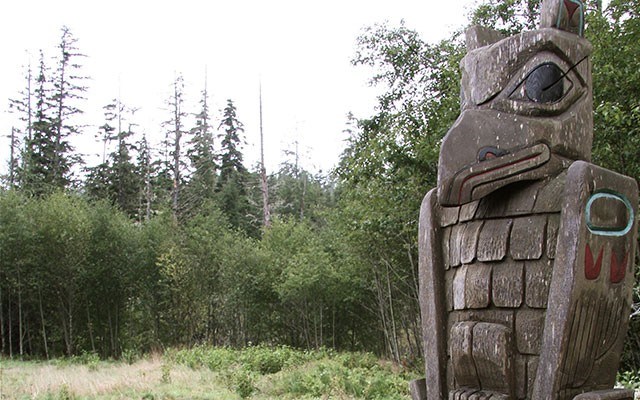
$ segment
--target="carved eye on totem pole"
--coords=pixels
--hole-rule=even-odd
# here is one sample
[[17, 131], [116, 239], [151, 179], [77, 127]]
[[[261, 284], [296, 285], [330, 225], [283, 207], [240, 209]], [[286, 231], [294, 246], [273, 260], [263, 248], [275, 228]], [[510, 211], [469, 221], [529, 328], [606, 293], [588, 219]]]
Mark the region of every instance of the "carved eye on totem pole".
[[548, 57], [537, 57], [526, 64], [519, 73], [515, 76], [499, 98], [501, 97], [503, 101], [496, 105], [496, 108], [526, 114], [557, 114], [565, 111], [585, 93], [585, 82], [574, 71], [578, 65], [567, 65], [552, 55]]
[[568, 79], [565, 78], [566, 73], [556, 64], [552, 62], [547, 62], [539, 65], [532, 71], [527, 76], [510, 96], [511, 99], [518, 100], [528, 100], [537, 103], [544, 103], [548, 104], [560, 101], [571, 88], [573, 83]]

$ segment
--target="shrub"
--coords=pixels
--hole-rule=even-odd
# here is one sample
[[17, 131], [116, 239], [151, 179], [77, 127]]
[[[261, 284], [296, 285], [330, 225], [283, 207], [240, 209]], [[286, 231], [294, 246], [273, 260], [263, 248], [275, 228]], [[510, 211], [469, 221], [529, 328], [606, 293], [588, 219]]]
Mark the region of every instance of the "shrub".
[[618, 374], [617, 380], [624, 388], [631, 389], [640, 389], [640, 376], [637, 372], [633, 371], [625, 371]]
[[299, 357], [294, 356], [299, 353], [287, 347], [270, 348], [263, 346], [257, 346], [255, 347], [249, 347], [243, 350], [241, 355], [240, 362], [247, 368], [263, 375], [276, 373], [280, 371], [285, 367], [295, 364]]

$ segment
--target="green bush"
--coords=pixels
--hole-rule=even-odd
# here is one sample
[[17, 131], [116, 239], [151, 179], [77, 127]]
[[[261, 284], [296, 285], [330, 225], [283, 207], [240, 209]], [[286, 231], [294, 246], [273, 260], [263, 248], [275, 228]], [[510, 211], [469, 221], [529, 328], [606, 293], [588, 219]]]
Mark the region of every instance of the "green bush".
[[238, 352], [227, 348], [215, 348], [204, 346], [198, 346], [193, 348], [166, 352], [165, 357], [178, 364], [185, 365], [193, 369], [202, 368], [207, 368], [213, 371], [223, 371], [229, 369], [233, 364], [237, 362]]
[[253, 383], [253, 378], [250, 372], [244, 369], [240, 369], [234, 374], [233, 383], [233, 388], [236, 393], [242, 398], [247, 398], [251, 396], [255, 391], [255, 387]]
[[67, 385], [63, 385], [56, 393], [52, 394], [48, 394], [45, 396], [45, 400], [73, 400], [77, 397], [72, 393]]
[[330, 393], [332, 386], [332, 372], [324, 365], [320, 363], [317, 367], [307, 370], [294, 370], [284, 376], [281, 382], [281, 392], [299, 396], [307, 396], [319, 397]]
[[617, 381], [623, 386], [628, 389], [640, 389], [640, 375], [635, 371], [625, 371], [618, 374]]
[[344, 367], [352, 369], [357, 368], [371, 369], [377, 366], [379, 362], [378, 357], [371, 353], [358, 353], [346, 352], [346, 353], [337, 354], [336, 358]]
[[137, 351], [129, 349], [127, 349], [123, 351], [121, 355], [121, 359], [130, 365], [133, 364], [140, 359], [140, 355]]
[[[339, 397], [348, 396], [359, 399], [373, 400], [404, 399], [408, 397], [408, 383], [411, 377], [400, 371], [394, 371], [391, 363], [383, 363], [372, 353], [339, 353], [329, 349], [306, 351], [297, 350], [284, 346], [279, 347], [253, 346], [238, 350], [226, 348], [214, 348], [202, 346], [187, 350], [169, 351], [165, 356], [169, 361], [195, 368], [206, 368], [220, 373], [228, 388], [242, 398], [251, 397], [260, 387], [270, 392], [267, 394], [278, 398]], [[259, 382], [269, 379], [269, 384], [266, 389]], [[261, 376], [276, 374], [274, 378], [265, 378]]]
[[171, 365], [165, 362], [161, 366], [161, 382], [167, 384], [171, 383]]
[[264, 375], [277, 373], [284, 368], [302, 363], [305, 359], [302, 352], [294, 350], [285, 346], [272, 348], [264, 346], [246, 347], [241, 353], [240, 361], [246, 368]]

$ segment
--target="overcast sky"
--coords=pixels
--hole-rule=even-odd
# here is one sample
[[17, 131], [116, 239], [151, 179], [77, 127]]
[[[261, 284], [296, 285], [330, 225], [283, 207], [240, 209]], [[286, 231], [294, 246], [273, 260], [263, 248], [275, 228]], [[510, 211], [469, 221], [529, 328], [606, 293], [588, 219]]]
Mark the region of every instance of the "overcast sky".
[[[254, 165], [258, 158], [259, 130], [258, 82], [262, 81], [267, 166], [271, 171], [284, 159], [283, 151], [298, 141], [304, 167], [325, 172], [335, 165], [344, 146], [346, 114], [351, 111], [358, 117], [367, 117], [374, 112], [376, 91], [366, 85], [372, 71], [349, 64], [356, 50], [355, 42], [364, 27], [387, 20], [394, 27], [404, 18], [407, 27], [417, 30], [425, 41], [436, 42], [464, 24], [469, 10], [476, 0], [421, 1], [335, 0], [316, 1], [254, 0], [165, 1], [115, 0], [106, 1], [72, 0], [4, 1], [0, 18], [0, 35], [2, 39], [2, 61], [0, 65], [0, 133], [5, 137], [10, 131], [13, 117], [7, 113], [8, 98], [15, 97], [25, 85], [23, 75], [30, 56], [35, 69], [38, 61], [38, 50], [43, 49], [46, 55], [53, 56], [60, 37], [60, 28], [66, 24], [78, 41], [78, 46], [85, 55], [82, 71], [91, 78], [84, 107], [86, 122], [94, 125], [84, 128], [84, 138], [75, 144], [91, 165], [100, 160], [101, 146], [93, 140], [98, 125], [102, 123], [102, 107], [119, 95], [126, 105], [140, 108], [136, 119], [154, 144], [164, 136], [159, 122], [168, 119], [164, 108], [176, 73], [182, 73], [186, 82], [185, 109], [195, 113], [207, 68], [214, 126], [219, 123], [220, 110], [229, 98], [236, 103], [239, 118], [244, 124], [247, 143], [245, 150], [247, 165]], [[0, 140], [0, 171], [5, 171], [8, 157], [8, 140], [4, 137]]]

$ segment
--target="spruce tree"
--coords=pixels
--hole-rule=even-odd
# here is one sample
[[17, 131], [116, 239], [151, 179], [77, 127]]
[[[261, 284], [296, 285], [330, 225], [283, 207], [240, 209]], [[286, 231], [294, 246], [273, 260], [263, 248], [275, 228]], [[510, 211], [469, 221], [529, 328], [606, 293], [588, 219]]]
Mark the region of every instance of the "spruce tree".
[[[88, 193], [93, 197], [107, 199], [131, 217], [135, 217], [138, 212], [138, 197], [141, 184], [141, 180], [137, 174], [136, 168], [132, 160], [132, 153], [136, 148], [130, 141], [134, 133], [132, 129], [134, 123], [128, 123], [128, 128], [124, 129], [125, 114], [133, 115], [136, 110], [129, 110], [119, 100], [115, 99], [105, 107], [105, 122], [100, 128], [103, 145], [103, 162], [96, 167], [90, 168], [86, 186]], [[110, 141], [116, 141], [116, 148], [106, 157], [107, 148]], [[111, 126], [114, 122], [118, 126]]]
[[142, 138], [135, 144], [138, 151], [136, 163], [136, 174], [140, 180], [140, 185], [138, 195], [138, 221], [147, 221], [151, 218], [153, 195], [152, 185], [153, 175], [153, 166], [151, 158], [151, 149], [146, 138], [146, 135], [143, 134]]
[[243, 155], [241, 149], [243, 142], [241, 135], [244, 131], [242, 123], [238, 120], [236, 109], [233, 101], [229, 99], [223, 113], [223, 117], [219, 127], [224, 132], [220, 134], [221, 142], [221, 150], [218, 156], [220, 167], [220, 172], [216, 188], [221, 209], [232, 226], [249, 234], [255, 234], [256, 230], [250, 217], [250, 205], [247, 190], [248, 172], [243, 163]]
[[52, 173], [55, 148], [55, 142], [53, 137], [51, 91], [49, 84], [49, 69], [45, 63], [44, 54], [40, 51], [38, 71], [35, 81], [34, 99], [35, 103], [35, 108], [32, 123], [29, 130], [30, 134], [24, 144], [23, 157], [23, 170], [21, 176], [21, 185], [24, 190], [34, 195], [40, 195], [50, 192], [53, 186], [53, 178]]
[[31, 63], [29, 62], [25, 75], [26, 87], [19, 93], [19, 97], [14, 99], [9, 99], [9, 112], [17, 114], [18, 119], [23, 123], [22, 128], [17, 128], [13, 127], [10, 136], [11, 141], [10, 148], [10, 171], [8, 180], [11, 187], [18, 185], [21, 183], [25, 165], [25, 158], [23, 157], [26, 153], [26, 149], [17, 149], [20, 144], [27, 145], [32, 140], [33, 115], [34, 111], [33, 106], [34, 97], [33, 88], [33, 77]]
[[195, 126], [190, 131], [189, 147], [187, 153], [192, 171], [183, 201], [184, 208], [192, 214], [196, 213], [206, 202], [213, 199], [217, 177], [217, 167], [215, 156], [213, 130], [210, 124], [210, 118], [208, 93], [205, 80], [205, 86], [201, 93], [200, 106], [200, 112], [195, 115], [196, 121]]
[[236, 107], [230, 98], [223, 112], [223, 117], [218, 129], [224, 130], [219, 136], [221, 140], [221, 148], [219, 156], [220, 170], [220, 175], [217, 187], [219, 189], [233, 179], [233, 175], [246, 175], [247, 171], [243, 163], [243, 155], [241, 149], [243, 142], [240, 135], [244, 132], [243, 124], [238, 120]]
[[54, 142], [54, 148], [51, 171], [53, 187], [61, 189], [66, 188], [71, 182], [71, 169], [75, 163], [80, 161], [77, 155], [73, 154], [73, 148], [69, 140], [72, 136], [80, 134], [80, 126], [72, 124], [72, 117], [83, 112], [77, 105], [77, 101], [84, 100], [83, 94], [87, 88], [81, 84], [87, 78], [80, 74], [80, 66], [75, 60], [84, 56], [76, 46], [77, 40], [72, 34], [67, 26], [63, 26], [59, 47], [59, 53], [57, 61], [57, 67], [53, 79], [53, 88], [51, 101], [53, 108], [51, 130]]
[[44, 54], [40, 50], [40, 60], [34, 89], [31, 93], [31, 78], [29, 74], [27, 91], [20, 102], [14, 103], [16, 107], [22, 108], [24, 117], [28, 120], [21, 176], [21, 186], [27, 191], [35, 195], [43, 195], [59, 189], [66, 189], [72, 181], [72, 167], [81, 160], [73, 151], [70, 141], [71, 136], [80, 134], [80, 126], [73, 124], [73, 117], [83, 112], [76, 105], [81, 100], [86, 89], [81, 83], [85, 78], [79, 72], [81, 67], [75, 60], [83, 56], [76, 46], [77, 41], [67, 27], [63, 27], [59, 45], [55, 71], [52, 72], [45, 62]]

